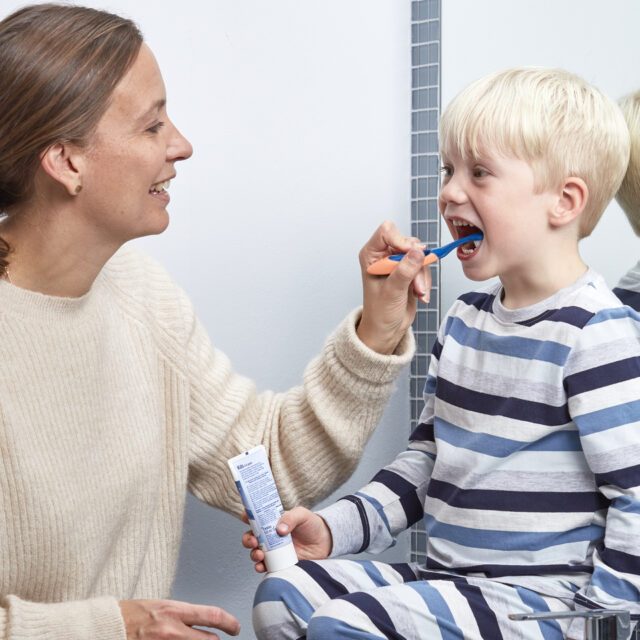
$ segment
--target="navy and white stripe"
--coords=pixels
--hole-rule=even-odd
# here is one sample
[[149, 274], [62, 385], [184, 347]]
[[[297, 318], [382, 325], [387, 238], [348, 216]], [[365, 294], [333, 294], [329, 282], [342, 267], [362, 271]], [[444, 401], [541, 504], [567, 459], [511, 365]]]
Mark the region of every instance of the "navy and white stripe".
[[484, 578], [464, 577], [432, 572], [419, 580], [417, 565], [335, 559], [322, 561], [302, 561], [295, 567], [267, 576], [259, 587], [254, 601], [253, 622], [258, 640], [285, 640], [290, 639], [325, 640], [333, 638], [411, 640], [427, 638], [434, 640], [510, 640], [517, 637], [526, 640], [562, 640], [569, 621], [517, 622], [510, 620], [508, 614], [550, 610], [562, 612], [570, 610], [575, 587], [571, 583], [555, 580], [547, 585], [553, 595], [542, 596], [529, 588], [509, 585]]
[[500, 286], [460, 297], [444, 320], [432, 356], [424, 395], [425, 404], [420, 423], [411, 436], [410, 446], [356, 495], [364, 507], [365, 523], [354, 506], [342, 501], [320, 512], [331, 527], [337, 553], [352, 553], [363, 548], [363, 528], [367, 529], [370, 551], [379, 551], [391, 545], [398, 533], [423, 517], [427, 533], [427, 570], [481, 574], [527, 586], [533, 576], [568, 579], [581, 586], [578, 597], [605, 607], [624, 607], [640, 613], [640, 315], [618, 301], [599, 276], [591, 270], [570, 287], [527, 309], [507, 310], [500, 302]]
[[624, 304], [629, 306], [637, 311], [640, 311], [640, 260], [635, 266], [631, 268], [627, 274], [621, 279], [618, 286], [612, 290], [622, 302]]

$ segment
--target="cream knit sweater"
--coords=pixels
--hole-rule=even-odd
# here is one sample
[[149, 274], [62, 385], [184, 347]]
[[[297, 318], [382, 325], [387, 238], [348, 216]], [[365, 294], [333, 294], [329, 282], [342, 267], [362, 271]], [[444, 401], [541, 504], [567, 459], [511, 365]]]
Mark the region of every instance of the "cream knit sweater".
[[0, 282], [0, 640], [125, 640], [118, 599], [168, 597], [178, 554], [186, 490], [213, 506], [237, 513], [241, 509], [225, 460], [261, 442], [267, 447], [285, 505], [311, 504], [326, 495], [349, 475], [383, 410], [398, 372], [412, 357], [413, 340], [408, 334], [394, 356], [381, 356], [366, 348], [355, 335], [355, 311], [327, 341], [322, 353], [306, 369], [303, 385], [281, 394], [257, 393], [250, 381], [234, 373], [226, 356], [212, 347], [186, 296], [153, 261], [125, 248], [107, 264], [87, 295], [74, 299], [48, 297]]

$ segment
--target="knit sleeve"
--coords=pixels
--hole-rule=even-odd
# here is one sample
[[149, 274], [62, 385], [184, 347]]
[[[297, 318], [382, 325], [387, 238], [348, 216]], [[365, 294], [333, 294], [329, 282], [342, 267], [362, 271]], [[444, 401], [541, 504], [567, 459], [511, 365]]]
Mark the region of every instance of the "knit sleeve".
[[[599, 490], [610, 501], [604, 522], [604, 544], [593, 551], [594, 570], [590, 582], [575, 595], [576, 607], [580, 609], [603, 608], [628, 609], [633, 613], [640, 613], [640, 467], [640, 327], [640, 317], [626, 306], [599, 312], [584, 328], [579, 342], [574, 348], [567, 363], [565, 380], [570, 414], [578, 429], [583, 449]], [[568, 637], [581, 637], [574, 629], [581, 623], [575, 622]]]
[[0, 640], [88, 640], [126, 640], [126, 631], [118, 603], [114, 598], [106, 597], [77, 601], [48, 604], [29, 602], [12, 595], [0, 598]]
[[355, 331], [360, 311], [354, 311], [327, 340], [321, 353], [306, 367], [302, 385], [283, 393], [257, 393], [253, 384], [233, 371], [227, 357], [211, 345], [204, 329], [195, 318], [187, 348], [190, 385], [190, 465], [189, 486], [194, 495], [213, 505], [237, 514], [242, 510], [227, 464], [227, 459], [259, 444], [264, 444], [268, 452], [276, 481], [286, 508], [299, 504], [310, 506], [326, 496], [351, 474], [371, 433], [379, 421], [400, 370], [410, 362], [414, 347], [413, 336], [408, 331], [394, 355], [381, 355], [367, 348], [358, 338]]
[[411, 434], [408, 448], [377, 473], [368, 484], [354, 494], [347, 496], [318, 512], [328, 525], [332, 535], [333, 545], [331, 553], [332, 557], [353, 553], [368, 552], [379, 553], [396, 544], [398, 534], [417, 522], [424, 514], [424, 503], [436, 456], [436, 448], [434, 436], [434, 406], [438, 365], [444, 337], [443, 324], [431, 355], [428, 374], [423, 395], [425, 404], [417, 426]]

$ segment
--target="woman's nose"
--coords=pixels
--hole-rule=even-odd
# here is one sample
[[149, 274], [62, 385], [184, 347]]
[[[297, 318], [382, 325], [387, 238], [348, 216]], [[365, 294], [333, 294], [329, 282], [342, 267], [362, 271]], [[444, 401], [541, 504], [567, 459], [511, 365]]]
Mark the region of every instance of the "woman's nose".
[[188, 159], [193, 154], [193, 149], [191, 144], [174, 125], [172, 125], [173, 129], [172, 136], [167, 151], [168, 159], [171, 161], [179, 161]]

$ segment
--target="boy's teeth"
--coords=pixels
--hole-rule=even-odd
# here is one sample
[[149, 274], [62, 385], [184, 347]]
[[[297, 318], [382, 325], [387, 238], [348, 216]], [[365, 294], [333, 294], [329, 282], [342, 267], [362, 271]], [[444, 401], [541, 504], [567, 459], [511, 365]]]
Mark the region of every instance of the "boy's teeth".
[[458, 220], [454, 219], [452, 222], [453, 226], [459, 227], [464, 226], [473, 226], [471, 225], [472, 224], [462, 220]]
[[478, 241], [472, 241], [461, 246], [462, 254], [469, 255], [475, 252], [479, 246], [482, 242], [482, 239]]

